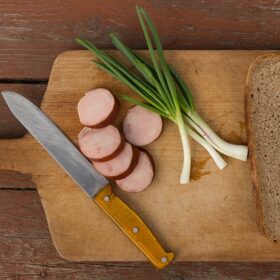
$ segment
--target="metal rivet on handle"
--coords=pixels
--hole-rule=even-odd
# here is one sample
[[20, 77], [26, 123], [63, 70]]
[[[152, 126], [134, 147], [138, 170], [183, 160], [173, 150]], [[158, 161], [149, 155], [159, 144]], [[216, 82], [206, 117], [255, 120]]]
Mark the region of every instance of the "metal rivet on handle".
[[111, 199], [110, 198], [107, 194], [105, 197], [104, 195], [104, 201], [107, 202]]
[[133, 227], [132, 230], [133, 233], [137, 234], [139, 232], [139, 228], [137, 227]]
[[169, 260], [165, 257], [162, 257], [161, 260], [162, 263], [165, 263]]

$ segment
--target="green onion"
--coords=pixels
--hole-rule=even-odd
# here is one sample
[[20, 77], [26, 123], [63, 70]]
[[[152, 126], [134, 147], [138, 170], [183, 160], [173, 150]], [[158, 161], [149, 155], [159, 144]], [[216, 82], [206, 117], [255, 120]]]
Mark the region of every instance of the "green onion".
[[150, 17], [143, 8], [136, 6], [137, 13], [142, 28], [149, 52], [151, 61], [148, 61], [126, 46], [115, 33], [111, 34], [112, 43], [134, 67], [137, 72], [133, 73], [126, 67], [117, 60], [99, 49], [87, 40], [76, 39], [77, 42], [95, 54], [99, 61], [93, 61], [97, 66], [121, 81], [137, 93], [144, 100], [141, 101], [130, 96], [122, 96], [122, 98], [134, 104], [141, 106], [162, 116], [174, 122], [178, 127], [181, 136], [184, 158], [182, 172], [180, 180], [182, 184], [188, 183], [190, 178], [191, 160], [191, 154], [188, 135], [204, 147], [209, 153], [219, 168], [222, 169], [226, 166], [226, 163], [216, 150], [226, 155], [246, 161], [248, 150], [246, 146], [229, 144], [219, 137], [196, 112], [192, 95], [190, 90], [184, 81], [172, 66], [167, 63], [157, 31]]

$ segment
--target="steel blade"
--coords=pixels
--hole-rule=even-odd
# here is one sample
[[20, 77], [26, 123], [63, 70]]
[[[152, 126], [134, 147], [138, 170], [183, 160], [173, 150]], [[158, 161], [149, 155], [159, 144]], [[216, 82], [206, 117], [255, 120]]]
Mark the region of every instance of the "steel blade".
[[91, 164], [53, 122], [33, 103], [24, 97], [17, 93], [9, 91], [4, 91], [2, 94], [8, 106], [13, 114], [18, 120], [31, 134], [47, 151], [64, 169], [85, 192], [91, 197], [92, 197], [104, 186], [108, 183], [107, 179], [98, 173]]

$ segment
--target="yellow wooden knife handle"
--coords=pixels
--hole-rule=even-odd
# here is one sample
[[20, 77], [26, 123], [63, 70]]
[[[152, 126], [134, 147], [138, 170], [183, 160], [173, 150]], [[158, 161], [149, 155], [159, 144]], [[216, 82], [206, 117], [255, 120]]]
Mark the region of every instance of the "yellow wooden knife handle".
[[119, 227], [128, 237], [157, 268], [162, 268], [169, 264], [172, 259], [174, 258], [174, 254], [166, 252], [150, 230], [136, 213], [113, 193], [110, 185], [108, 183], [96, 196], [95, 194], [94, 200]]

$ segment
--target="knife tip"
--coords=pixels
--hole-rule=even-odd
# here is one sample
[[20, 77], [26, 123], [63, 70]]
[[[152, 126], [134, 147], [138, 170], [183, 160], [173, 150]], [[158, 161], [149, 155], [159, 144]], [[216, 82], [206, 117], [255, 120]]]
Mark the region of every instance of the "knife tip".
[[3, 90], [5, 91], [1, 91], [1, 94], [6, 102], [8, 102], [8, 100], [11, 96], [12, 97], [19, 95], [18, 93], [11, 91]]
[[4, 96], [11, 95], [15, 95], [18, 93], [11, 91], [10, 91], [5, 90], [1, 91], [1, 94]]

